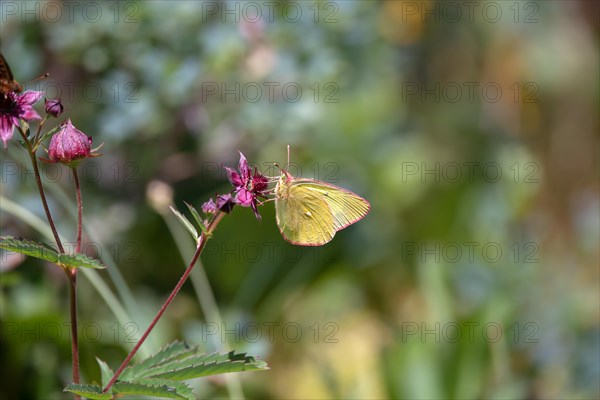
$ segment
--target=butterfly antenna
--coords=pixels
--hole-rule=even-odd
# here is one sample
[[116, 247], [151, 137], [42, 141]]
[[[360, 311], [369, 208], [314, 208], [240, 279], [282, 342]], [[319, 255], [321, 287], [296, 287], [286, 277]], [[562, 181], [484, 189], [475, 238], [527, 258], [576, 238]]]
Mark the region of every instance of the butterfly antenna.
[[[287, 170], [281, 167], [278, 163], [274, 163], [273, 165], [281, 170], [282, 174], [285, 174], [287, 178], [291, 179], [292, 177], [288, 172]], [[275, 177], [275, 179], [280, 179], [277, 177]]]
[[286, 170], [289, 169], [290, 161], [290, 146], [288, 143], [287, 148], [287, 161]]
[[50, 75], [47, 71], [46, 73], [38, 77], [23, 83], [23, 87], [24, 86], [31, 83], [47, 78]]

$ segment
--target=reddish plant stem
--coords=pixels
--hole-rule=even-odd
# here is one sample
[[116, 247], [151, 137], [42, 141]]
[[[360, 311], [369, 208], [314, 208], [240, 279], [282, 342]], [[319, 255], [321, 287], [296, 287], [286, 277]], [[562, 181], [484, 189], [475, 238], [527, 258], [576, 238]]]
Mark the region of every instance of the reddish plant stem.
[[[72, 378], [74, 383], [80, 383], [78, 339], [77, 324], [76, 277], [76, 269], [68, 269], [64, 268], [69, 284], [69, 300], [70, 304], [71, 332], [72, 368]], [[39, 171], [39, 167], [35, 153], [36, 153], [37, 145], [32, 146], [24, 132], [19, 128], [18, 130], [23, 138], [27, 148], [31, 161], [38, 189], [44, 210], [59, 251], [61, 253], [65, 253], [64, 248], [60, 239], [47, 202]], [[81, 196], [79, 188], [79, 184], [76, 171], [74, 169], [74, 174], [76, 183], [78, 202], [78, 248], [77, 252], [79, 252], [80, 241], [81, 213]], [[35, 141], [36, 143], [41, 129], [41, 125], [37, 132]], [[82, 398], [76, 394], [75, 399], [78, 400]]]
[[202, 233], [198, 241], [197, 247], [193, 257], [179, 281], [146, 330], [138, 342], [125, 359], [106, 386], [103, 390], [104, 394], [114, 385], [118, 378], [142, 345], [151, 331], [178, 293], [190, 274], [206, 244], [216, 227], [223, 217], [225, 213], [219, 211], [212, 219], [208, 225], [207, 231]]
[[[72, 375], [73, 383], [77, 384], [80, 383], [79, 360], [78, 334], [77, 323], [77, 303], [76, 280], [77, 269], [70, 269], [66, 268], [65, 270], [69, 282], [70, 306], [70, 314], [71, 322], [70, 326], [71, 330], [71, 340], [72, 362]], [[76, 395], [75, 399], [80, 399], [80, 397]]]
[[48, 206], [40, 175], [39, 168], [35, 154], [35, 152], [29, 143], [26, 136], [22, 130], [18, 129], [22, 136], [27, 146], [29, 155], [31, 160], [38, 189], [45, 213], [57, 245], [58, 249], [60, 253], [65, 253], [64, 248], [61, 241], [59, 236]]
[[[66, 270], [70, 285], [70, 302], [71, 334], [72, 366], [72, 375], [73, 383], [77, 384], [80, 382], [79, 361], [79, 354], [77, 320], [77, 268]], [[78, 254], [80, 252], [82, 240], [82, 217], [83, 219], [82, 213], [83, 207], [80, 183], [76, 167], [71, 168], [73, 175], [75, 184], [77, 203], [77, 236], [75, 253]], [[77, 399], [81, 397], [76, 397]]]
[[75, 253], [78, 254], [81, 248], [82, 234], [82, 212], [83, 208], [81, 192], [80, 184], [78, 175], [76, 167], [73, 167], [72, 170], [76, 191], [78, 216], [77, 221], [77, 233], [76, 248]]

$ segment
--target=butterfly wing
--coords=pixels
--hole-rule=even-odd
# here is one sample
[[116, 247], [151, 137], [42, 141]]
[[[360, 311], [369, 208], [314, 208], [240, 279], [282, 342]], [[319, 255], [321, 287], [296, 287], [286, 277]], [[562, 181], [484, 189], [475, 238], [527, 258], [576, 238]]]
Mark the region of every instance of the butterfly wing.
[[19, 92], [22, 90], [20, 85], [14, 78], [11, 70], [4, 56], [0, 53], [0, 93], [6, 93], [10, 91]]
[[365, 199], [350, 191], [324, 182], [308, 179], [294, 179], [290, 184], [286, 198], [276, 198], [277, 222], [280, 230], [285, 239], [294, 244], [314, 246], [322, 245], [330, 241], [336, 232], [362, 219], [370, 211], [370, 205]]
[[277, 224], [282, 235], [287, 241], [295, 245], [314, 246], [322, 245], [330, 241], [334, 237], [335, 231], [333, 217], [326, 202], [313, 192], [305, 188], [300, 187], [290, 188], [288, 197], [275, 199], [276, 207], [276, 216]]
[[368, 214], [370, 210], [370, 206], [369, 202], [360, 196], [346, 189], [324, 182], [308, 179], [298, 179], [292, 183], [292, 192], [295, 187], [300, 187], [308, 190], [325, 201], [329, 208], [332, 215], [335, 231], [338, 231], [358, 221]]

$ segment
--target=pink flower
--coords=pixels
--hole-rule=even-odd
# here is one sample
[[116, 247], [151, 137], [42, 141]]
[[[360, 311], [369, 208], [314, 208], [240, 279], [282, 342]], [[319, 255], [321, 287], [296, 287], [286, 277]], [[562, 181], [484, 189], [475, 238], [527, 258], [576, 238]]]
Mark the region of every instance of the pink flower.
[[265, 197], [268, 184], [268, 178], [258, 172], [255, 166], [254, 173], [251, 177], [251, 170], [244, 155], [240, 151], [240, 158], [238, 168], [239, 172], [229, 167], [225, 167], [227, 173], [230, 181], [234, 187], [235, 199], [235, 203], [245, 207], [251, 207], [255, 214], [256, 218], [260, 220], [261, 218], [257, 208], [258, 202], [258, 197]]
[[14, 92], [8, 92], [0, 95], [0, 138], [3, 143], [5, 149], [7, 145], [7, 141], [11, 139], [13, 135], [13, 130], [14, 126], [19, 126], [19, 120], [24, 120], [28, 122], [32, 120], [37, 120], [42, 119], [32, 106], [43, 96], [44, 92], [40, 91], [27, 91], [21, 94]]
[[86, 135], [73, 126], [69, 118], [68, 120], [62, 123], [59, 132], [52, 136], [49, 146], [48, 151], [50, 162], [54, 163], [58, 162], [72, 166], [76, 166], [81, 159], [99, 156], [91, 150], [92, 138]]

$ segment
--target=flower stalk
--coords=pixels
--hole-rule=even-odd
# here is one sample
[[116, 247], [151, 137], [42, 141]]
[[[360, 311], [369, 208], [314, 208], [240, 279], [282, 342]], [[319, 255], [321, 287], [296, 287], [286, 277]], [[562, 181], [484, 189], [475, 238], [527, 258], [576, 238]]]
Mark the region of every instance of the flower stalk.
[[79, 253], [81, 249], [82, 235], [82, 217], [83, 219], [82, 212], [83, 208], [81, 192], [80, 184], [77, 170], [76, 166], [71, 168], [74, 180], [76, 192], [77, 204], [77, 231], [76, 248], [75, 252]]
[[[78, 331], [77, 326], [77, 302], [76, 279], [77, 269], [64, 268], [69, 282], [70, 317], [71, 321], [70, 325], [71, 331], [71, 342], [72, 364], [72, 375], [73, 383], [77, 384], [80, 382], [79, 361]], [[76, 398], [80, 398], [78, 395]]]
[[28, 140], [26, 135], [20, 127], [17, 128], [21, 135], [24, 141], [27, 148], [28, 152], [32, 165], [36, 182], [44, 210], [59, 251], [61, 253], [65, 253], [64, 248], [61, 241], [59, 236], [52, 216], [48, 205], [45, 193], [41, 179], [39, 170], [39, 166], [35, 155], [35, 151], [31, 144]]
[[114, 374], [112, 378], [104, 388], [102, 393], [106, 393], [114, 385], [121, 374], [135, 355], [163, 314], [174, 299], [189, 276], [199, 257], [204, 249], [207, 242], [221, 220], [226, 214], [220, 210], [212, 218], [209, 223], [205, 232], [203, 231], [198, 240], [196, 250], [189, 264], [175, 287], [147, 328], [143, 335]]

